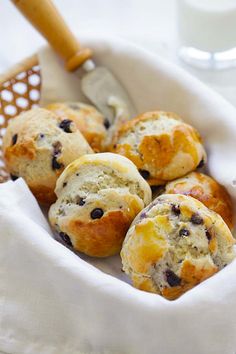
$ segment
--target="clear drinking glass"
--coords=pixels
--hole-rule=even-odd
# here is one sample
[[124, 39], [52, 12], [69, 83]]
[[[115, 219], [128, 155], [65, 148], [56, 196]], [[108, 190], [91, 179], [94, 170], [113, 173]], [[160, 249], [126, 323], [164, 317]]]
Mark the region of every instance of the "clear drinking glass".
[[186, 62], [195, 66], [205, 68], [226, 68], [236, 66], [236, 0], [177, 0], [177, 11], [178, 31], [181, 45], [179, 51], [179, 56]]

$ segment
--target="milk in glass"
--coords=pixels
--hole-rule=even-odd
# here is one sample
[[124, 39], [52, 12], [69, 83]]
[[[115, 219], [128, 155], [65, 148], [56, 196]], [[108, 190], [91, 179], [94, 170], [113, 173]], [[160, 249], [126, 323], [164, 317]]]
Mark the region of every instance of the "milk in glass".
[[190, 63], [207, 67], [211, 66], [220, 67], [226, 67], [236, 63], [236, 0], [177, 0], [178, 18], [178, 29], [181, 45], [180, 56], [186, 61]]

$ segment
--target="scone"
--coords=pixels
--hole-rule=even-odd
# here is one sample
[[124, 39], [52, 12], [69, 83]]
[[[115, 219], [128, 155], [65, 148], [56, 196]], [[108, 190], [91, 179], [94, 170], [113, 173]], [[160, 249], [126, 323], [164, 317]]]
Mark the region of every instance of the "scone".
[[115, 137], [111, 147], [111, 151], [125, 156], [135, 163], [141, 174], [148, 182], [151, 185], [160, 185], [164, 184], [168, 181], [178, 178], [195, 169], [199, 166], [203, 165], [206, 160], [206, 154], [200, 137], [197, 131], [191, 126], [185, 123], [175, 114], [158, 111], [145, 113], [127, 122], [120, 128]]
[[58, 179], [55, 192], [58, 198], [55, 204], [52, 205], [49, 212], [49, 219], [52, 226], [64, 242], [75, 250], [80, 251], [90, 256], [101, 257], [109, 256], [119, 252], [126, 233], [135, 216], [151, 201], [151, 191], [147, 182], [141, 177], [133, 163], [124, 157], [115, 154], [107, 153], [99, 153], [101, 154], [87, 155], [80, 158], [69, 165]]
[[57, 179], [67, 165], [82, 155], [94, 152], [93, 151], [74, 123], [70, 120], [61, 118], [54, 113], [44, 109], [36, 108], [23, 113], [13, 119], [8, 126], [3, 141], [3, 152], [7, 167], [13, 179], [23, 177], [26, 182], [37, 199], [42, 203], [49, 204], [56, 200], [54, 191]]
[[168, 183], [165, 187], [164, 193], [169, 194], [182, 194], [191, 196], [197, 199], [210, 209], [221, 215], [224, 220], [230, 229], [232, 230], [234, 226], [233, 213], [233, 204], [230, 196], [225, 188], [212, 178], [204, 174], [196, 172], [192, 172], [187, 175], [183, 177]]
[[53, 111], [63, 119], [69, 119], [75, 122], [76, 125], [79, 129], [88, 142], [95, 152], [102, 152], [104, 148], [104, 143], [109, 125], [109, 121], [94, 107], [90, 105], [78, 102], [67, 102], [63, 103], [53, 103], [46, 106], [46, 108]]
[[131, 278], [135, 287], [147, 291], [159, 294], [170, 300], [175, 299], [185, 292], [217, 272], [231, 262], [235, 256], [233, 248], [234, 243], [234, 239], [228, 227], [220, 216], [206, 207], [199, 201], [191, 197], [178, 194], [174, 194], [170, 195], [166, 194], [159, 197], [138, 215], [129, 229], [122, 247], [121, 255], [124, 270]]

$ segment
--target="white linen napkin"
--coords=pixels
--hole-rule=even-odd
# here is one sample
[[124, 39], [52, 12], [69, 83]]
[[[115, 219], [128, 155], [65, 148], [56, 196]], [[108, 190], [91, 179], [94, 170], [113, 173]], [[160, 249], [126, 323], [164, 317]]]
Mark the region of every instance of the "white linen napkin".
[[[75, 254], [53, 239], [49, 226], [34, 198], [23, 181], [20, 179], [15, 182], [10, 182], [0, 185], [0, 270], [1, 274], [0, 289], [0, 350], [14, 354], [22, 353], [31, 354], [106, 354], [232, 354], [236, 352], [236, 260], [221, 271], [174, 301], [169, 301], [157, 295], [139, 291], [126, 282], [127, 278], [120, 271], [120, 261], [118, 256], [103, 260], [97, 260]], [[236, 110], [220, 96], [183, 71], [172, 65], [165, 63], [156, 56], [126, 42], [112, 38], [87, 38], [83, 40], [94, 49], [96, 62], [101, 62], [112, 70], [129, 92], [138, 112], [154, 109], [162, 109], [176, 112], [199, 129], [205, 140], [209, 156], [208, 167], [211, 174], [227, 187], [236, 202], [236, 164], [235, 160], [236, 142]], [[64, 73], [59, 63], [55, 68], [57, 58], [47, 49], [40, 53], [40, 61], [42, 66], [43, 92], [42, 98], [49, 97], [51, 101], [69, 99], [81, 99], [78, 82], [69, 74]], [[73, 90], [69, 96], [63, 95], [68, 93], [72, 86]]]

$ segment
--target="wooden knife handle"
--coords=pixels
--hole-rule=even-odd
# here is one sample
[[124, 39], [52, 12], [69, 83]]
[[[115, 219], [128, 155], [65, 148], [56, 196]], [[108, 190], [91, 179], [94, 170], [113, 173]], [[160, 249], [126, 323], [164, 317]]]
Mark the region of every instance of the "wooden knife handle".
[[69, 71], [73, 71], [91, 57], [92, 51], [88, 48], [81, 48], [79, 42], [70, 30], [51, 0], [11, 0], [14, 4], [31, 23], [43, 36], [57, 53], [64, 59], [66, 68]]

